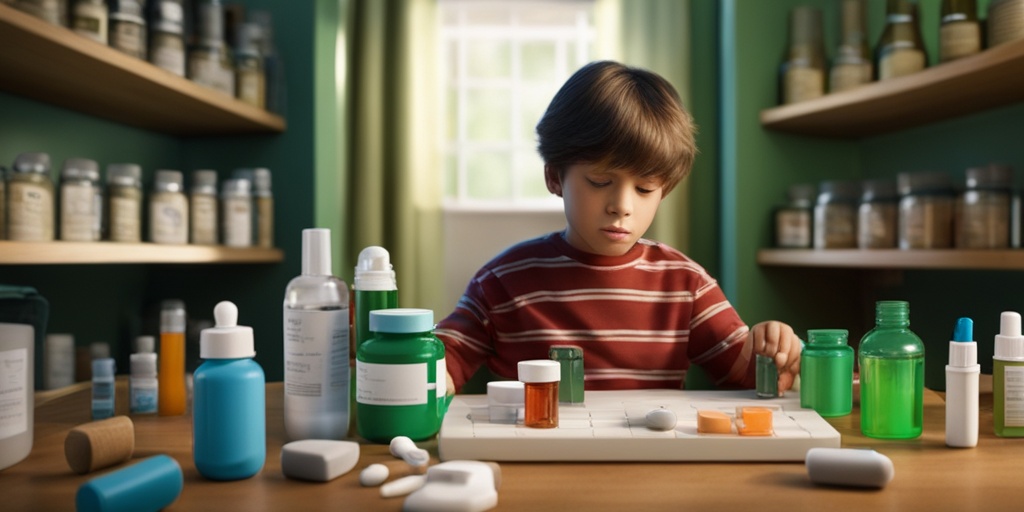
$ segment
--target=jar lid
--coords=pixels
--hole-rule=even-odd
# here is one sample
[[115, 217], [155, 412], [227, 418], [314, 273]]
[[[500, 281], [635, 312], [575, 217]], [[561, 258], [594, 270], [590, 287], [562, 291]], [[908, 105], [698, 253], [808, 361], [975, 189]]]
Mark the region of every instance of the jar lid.
[[136, 337], [135, 344], [135, 353], [142, 353], [155, 352], [155, 337], [148, 335], [142, 335]]
[[897, 184], [900, 195], [906, 195], [926, 193], [939, 194], [952, 194], [952, 184], [949, 176], [946, 172], [925, 171], [921, 172], [905, 172], [897, 174]]
[[82, 158], [69, 158], [64, 161], [61, 174], [61, 178], [65, 180], [74, 180], [83, 179], [93, 181], [99, 181], [99, 168], [97, 162], [94, 160]]
[[270, 169], [266, 168], [255, 168], [253, 171], [253, 177], [254, 195], [261, 196], [270, 196], [272, 188], [272, 178]]
[[797, 205], [808, 206], [812, 204], [818, 193], [817, 186], [816, 184], [796, 184], [789, 186], [787, 194], [789, 201]]
[[818, 199], [818, 204], [825, 204], [835, 202], [856, 202], [860, 196], [861, 190], [861, 186], [859, 182], [851, 181], [825, 181], [820, 184]]
[[249, 180], [245, 179], [227, 179], [222, 184], [222, 197], [250, 197], [251, 184]]
[[104, 358], [93, 359], [91, 364], [93, 377], [113, 377], [115, 374], [115, 360], [108, 357]]
[[895, 181], [890, 179], [874, 179], [872, 180], [867, 180], [862, 183], [862, 190], [861, 201], [866, 202], [892, 200], [896, 200], [898, 196]]
[[398, 333], [419, 333], [432, 331], [434, 327], [433, 311], [428, 309], [406, 308], [395, 308], [391, 309], [374, 310], [369, 312], [369, 329], [373, 332]]
[[157, 355], [152, 352], [147, 352], [143, 353], [135, 353], [130, 355], [130, 371], [133, 376], [151, 376], [155, 377], [157, 373]]
[[521, 381], [492, 381], [487, 383], [487, 393], [488, 403], [492, 405], [521, 406], [524, 402], [524, 383]]
[[181, 192], [183, 189], [183, 177], [181, 172], [176, 170], [157, 170], [155, 176], [155, 190], [158, 192]]
[[966, 170], [965, 177], [966, 188], [971, 189], [1006, 190], [1012, 189], [1013, 179], [1013, 173], [1012, 168], [1007, 165], [997, 164], [992, 164], [982, 167], [970, 168]]
[[28, 152], [30, 153], [22, 153], [17, 156], [12, 166], [12, 170], [17, 173], [32, 173], [47, 174], [50, 170], [50, 156], [46, 153]]
[[175, 299], [169, 299], [163, 301], [161, 305], [160, 324], [160, 332], [172, 332], [181, 333], [185, 332], [186, 320], [185, 305], [183, 301]]
[[525, 383], [543, 383], [560, 381], [561, 377], [561, 365], [559, 362], [547, 359], [540, 360], [530, 360], [518, 362], [518, 376], [519, 380]]
[[192, 172], [192, 192], [200, 194], [216, 195], [217, 181], [217, 173], [215, 170], [207, 169], [199, 169]]
[[109, 164], [107, 167], [107, 183], [113, 185], [141, 188], [141, 168], [138, 164], [124, 163], [119, 164]]

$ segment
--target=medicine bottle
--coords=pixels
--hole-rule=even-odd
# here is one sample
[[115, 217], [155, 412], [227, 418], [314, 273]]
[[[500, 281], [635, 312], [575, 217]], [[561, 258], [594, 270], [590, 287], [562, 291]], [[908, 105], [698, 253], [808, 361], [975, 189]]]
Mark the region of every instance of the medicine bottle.
[[553, 345], [549, 347], [548, 355], [550, 359], [560, 364], [559, 402], [563, 404], [582, 406], [585, 401], [584, 395], [585, 391], [584, 356], [582, 347], [571, 345]]
[[909, 304], [904, 301], [878, 301], [876, 305], [876, 326], [861, 339], [859, 348], [861, 431], [866, 436], [875, 438], [910, 439], [920, 436], [923, 428], [924, 348], [922, 341], [909, 327]]
[[940, 15], [939, 46], [940, 62], [947, 62], [959, 58], [975, 54], [981, 52], [981, 27], [977, 17], [977, 5], [976, 0], [943, 0]]
[[272, 190], [272, 178], [270, 170], [266, 168], [257, 168], [252, 171], [254, 175], [253, 184], [253, 193], [255, 206], [254, 210], [256, 231], [256, 243], [257, 247], [270, 248], [274, 247], [274, 202]]
[[107, 358], [92, 359], [92, 397], [91, 401], [92, 419], [97, 420], [113, 417], [115, 410], [115, 359]]
[[865, 0], [842, 0], [841, 9], [841, 39], [830, 70], [829, 81], [829, 93], [841, 92], [872, 81], [873, 75], [869, 44], [867, 40], [868, 35], [866, 27], [866, 9]]
[[188, 240], [188, 231], [189, 221], [188, 200], [183, 191], [183, 181], [182, 172], [175, 170], [157, 170], [155, 178], [154, 191], [150, 199], [150, 237], [152, 242], [164, 244], [186, 244]]
[[265, 86], [266, 80], [263, 63], [263, 57], [260, 53], [258, 44], [261, 37], [261, 27], [254, 23], [243, 23], [237, 28], [235, 52], [236, 96], [240, 101], [261, 109], [265, 109], [266, 103]]
[[107, 213], [105, 217], [107, 238], [112, 241], [137, 243], [141, 241], [142, 221], [142, 203], [141, 168], [135, 164], [110, 164], [107, 168]]
[[897, 185], [900, 196], [898, 224], [899, 249], [916, 249], [949, 248], [953, 246], [953, 225], [954, 195], [949, 176], [942, 172], [915, 172], [897, 174]]
[[218, 480], [237, 480], [251, 477], [260, 471], [266, 459], [265, 392], [265, 374], [260, 365], [252, 359], [255, 355], [253, 328], [237, 325], [238, 309], [232, 302], [222, 301], [214, 307], [216, 326], [202, 331], [200, 339], [200, 356], [204, 361], [194, 373], [193, 436], [193, 451], [196, 468], [206, 478]]
[[66, 241], [99, 241], [101, 237], [103, 195], [100, 181], [98, 164], [93, 160], [77, 158], [65, 160], [61, 174], [60, 197], [60, 239]]
[[1020, 39], [1024, 38], [1024, 18], [1021, 14], [1023, 5], [1020, 0], [993, 0], [989, 3], [985, 30], [987, 42], [986, 48], [991, 48]]
[[158, 411], [161, 416], [173, 416], [185, 414], [187, 399], [185, 377], [185, 340], [186, 318], [185, 305], [183, 301], [171, 299], [162, 301], [160, 315], [160, 326], [158, 388]]
[[928, 60], [920, 33], [916, 0], [887, 0], [886, 23], [882, 36], [876, 46], [875, 57], [878, 80], [885, 80], [909, 75], [925, 69]]
[[398, 307], [398, 293], [396, 275], [390, 260], [390, 255], [385, 248], [377, 246], [371, 246], [363, 249], [359, 253], [354, 271], [353, 293], [355, 310], [353, 323], [355, 336], [355, 344], [357, 348], [374, 337], [369, 324], [370, 312], [375, 310], [392, 309]]
[[784, 205], [776, 208], [774, 214], [774, 226], [775, 246], [781, 248], [811, 248], [813, 244], [812, 232], [813, 220], [813, 205], [818, 192], [815, 184], [798, 184], [788, 187], [788, 202]]
[[993, 374], [993, 413], [995, 434], [1001, 437], [1024, 437], [1024, 402], [1019, 399], [1024, 393], [1024, 337], [1021, 333], [1021, 316], [1018, 312], [1001, 312], [1000, 323], [1000, 332], [994, 339]]
[[1011, 206], [1013, 178], [1011, 168], [1003, 165], [990, 165], [985, 167], [969, 168], [966, 172], [965, 189], [957, 198], [955, 205], [954, 223], [955, 243], [956, 248], [985, 249], [998, 249], [1010, 247]]
[[845, 181], [825, 181], [820, 184], [818, 197], [814, 210], [814, 249], [855, 248], [857, 243], [857, 215], [858, 199], [860, 195], [860, 187], [857, 182]]
[[863, 181], [862, 193], [858, 210], [857, 230], [858, 236], [858, 247], [862, 249], [885, 248], [897, 248], [898, 212], [898, 197], [894, 180], [879, 179]]
[[529, 360], [518, 362], [518, 380], [524, 383], [524, 426], [534, 428], [558, 428], [559, 421], [558, 400], [561, 365], [557, 361], [547, 360]]
[[287, 285], [283, 304], [284, 372], [284, 418], [286, 433], [291, 440], [314, 439], [342, 439], [347, 436], [349, 427], [350, 344], [349, 288], [345, 282], [332, 275], [330, 229], [304, 229], [302, 233], [302, 254], [301, 275], [294, 278]]
[[75, 348], [73, 335], [62, 333], [47, 333], [44, 344], [44, 362], [43, 387], [47, 390], [57, 389], [75, 384]]
[[147, 57], [147, 45], [146, 24], [141, 0], [109, 0], [109, 45], [121, 52], [144, 61]]
[[756, 395], [760, 398], [776, 398], [779, 396], [778, 383], [778, 370], [774, 358], [758, 354], [755, 357], [755, 369]]
[[7, 190], [7, 235], [10, 240], [21, 241], [54, 241], [54, 191], [53, 182], [50, 176], [50, 156], [45, 153], [22, 153], [17, 156], [8, 177]]
[[800, 389], [801, 407], [813, 409], [824, 417], [834, 417], [850, 414], [852, 410], [852, 392], [854, 357], [854, 350], [848, 344], [848, 331], [843, 329], [818, 329], [807, 331], [807, 343], [802, 350], [800, 364]]
[[108, 36], [108, 12], [105, 0], [74, 0], [71, 15], [72, 20], [71, 27], [74, 32], [102, 44], [106, 45]]
[[181, 0], [155, 0], [148, 3], [149, 11], [148, 21], [150, 38], [149, 43], [149, 62], [178, 76], [185, 76], [185, 62], [186, 56], [184, 38], [184, 10]]
[[252, 209], [252, 199], [250, 189], [251, 181], [243, 179], [228, 179], [223, 182], [221, 196], [223, 231], [223, 244], [230, 247], [251, 247], [253, 238], [252, 233], [253, 218]]
[[822, 36], [822, 15], [819, 9], [807, 6], [797, 6], [790, 11], [789, 24], [789, 44], [786, 55], [780, 67], [781, 104], [791, 104], [823, 96], [825, 92], [826, 67], [824, 46]]
[[218, 241], [218, 211], [219, 207], [217, 195], [217, 174], [215, 170], [204, 170], [193, 170], [189, 200], [190, 222], [191, 220], [190, 239], [192, 244], [205, 245], [216, 245]]
[[157, 355], [151, 352], [138, 352], [130, 355], [130, 365], [131, 369], [130, 380], [130, 413], [135, 414], [156, 414], [158, 407]]
[[356, 420], [358, 432], [365, 439], [384, 444], [397, 436], [406, 436], [416, 441], [430, 438], [438, 432], [446, 409], [446, 366], [444, 345], [433, 335], [434, 319], [432, 310], [395, 308], [370, 312], [370, 329], [375, 336], [357, 348], [356, 363], [356, 395], [357, 409]]
[[223, 36], [223, 14], [221, 0], [199, 0], [198, 5], [198, 21], [196, 45], [189, 50], [187, 62], [187, 75], [192, 81], [221, 92], [234, 98], [235, 92], [235, 74]]
[[57, 26], [68, 26], [67, 17], [67, 5], [66, 0], [8, 0], [0, 3], [9, 3], [12, 7], [37, 17]]

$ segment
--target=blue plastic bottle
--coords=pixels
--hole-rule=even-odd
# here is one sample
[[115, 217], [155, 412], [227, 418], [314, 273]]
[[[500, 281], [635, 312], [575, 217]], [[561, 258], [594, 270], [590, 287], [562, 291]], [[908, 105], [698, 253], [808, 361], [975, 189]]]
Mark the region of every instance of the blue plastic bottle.
[[78, 512], [155, 512], [170, 506], [179, 496], [183, 488], [183, 473], [177, 462], [167, 455], [156, 455], [137, 463], [92, 479], [82, 484], [76, 492], [75, 507]]
[[193, 430], [193, 452], [196, 469], [205, 477], [217, 480], [235, 480], [248, 478], [258, 473], [264, 464], [266, 455], [265, 404], [265, 376], [261, 366], [252, 359], [255, 355], [252, 327], [237, 326], [238, 308], [231, 302], [222, 301], [214, 309], [216, 326], [202, 331], [200, 341], [200, 357], [205, 360], [194, 373]]

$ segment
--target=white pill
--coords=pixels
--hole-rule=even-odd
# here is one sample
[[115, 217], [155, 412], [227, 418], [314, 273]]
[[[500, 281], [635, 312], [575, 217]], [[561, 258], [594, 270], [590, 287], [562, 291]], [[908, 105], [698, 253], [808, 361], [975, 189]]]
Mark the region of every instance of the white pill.
[[808, 473], [813, 483], [822, 484], [877, 488], [881, 488], [888, 484], [894, 476], [894, 467], [892, 461], [886, 456], [871, 449], [828, 448], [817, 447], [811, 449], [807, 452], [805, 462]]
[[368, 466], [361, 471], [360, 476], [360, 484], [364, 486], [378, 486], [382, 484], [386, 481], [390, 474], [389, 468], [383, 464], [376, 463]]
[[407, 451], [403, 454], [402, 459], [411, 466], [417, 467], [426, 466], [429, 462], [430, 456], [427, 450], [420, 448], [417, 448]]
[[409, 437], [403, 436], [396, 436], [391, 441], [389, 447], [390, 452], [394, 457], [403, 458], [407, 452], [417, 449], [417, 447], [413, 441]]
[[668, 409], [661, 408], [655, 409], [647, 413], [645, 418], [647, 428], [656, 431], [666, 431], [674, 429], [677, 423], [677, 418], [674, 412]]
[[382, 498], [387, 498], [407, 495], [419, 489], [425, 485], [427, 477], [426, 475], [409, 475], [387, 483], [380, 487], [380, 494]]
[[360, 454], [360, 449], [358, 443], [347, 441], [309, 439], [289, 442], [282, 447], [280, 459], [282, 471], [287, 477], [314, 481], [327, 482], [348, 472], [357, 464]]

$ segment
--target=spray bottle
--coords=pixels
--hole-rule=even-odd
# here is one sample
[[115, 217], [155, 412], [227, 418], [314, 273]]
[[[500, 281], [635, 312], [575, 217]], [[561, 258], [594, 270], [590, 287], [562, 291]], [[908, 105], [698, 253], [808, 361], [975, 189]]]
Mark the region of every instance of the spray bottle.
[[355, 305], [355, 323], [356, 349], [364, 343], [373, 337], [369, 327], [369, 312], [373, 310], [397, 308], [397, 287], [395, 273], [391, 264], [388, 251], [382, 247], [376, 246], [370, 246], [363, 249], [359, 254], [354, 276]]
[[959, 318], [956, 324], [953, 338], [949, 346], [949, 363], [946, 367], [946, 445], [952, 447], [976, 447], [978, 440], [979, 404], [979, 384], [980, 366], [977, 362], [977, 344], [973, 340], [973, 321], [969, 318]]
[[330, 240], [330, 229], [304, 229], [302, 233], [302, 274], [291, 280], [287, 286], [284, 301], [284, 416], [286, 432], [291, 440], [314, 439], [342, 439], [347, 435], [349, 424], [349, 297], [347, 284], [332, 275]]
[[1014, 312], [1002, 312], [1000, 319], [1000, 333], [994, 338], [993, 377], [993, 399], [994, 433], [1002, 437], [1024, 437], [1024, 402], [1020, 399], [1024, 394], [1024, 338], [1021, 334], [1021, 314]]

